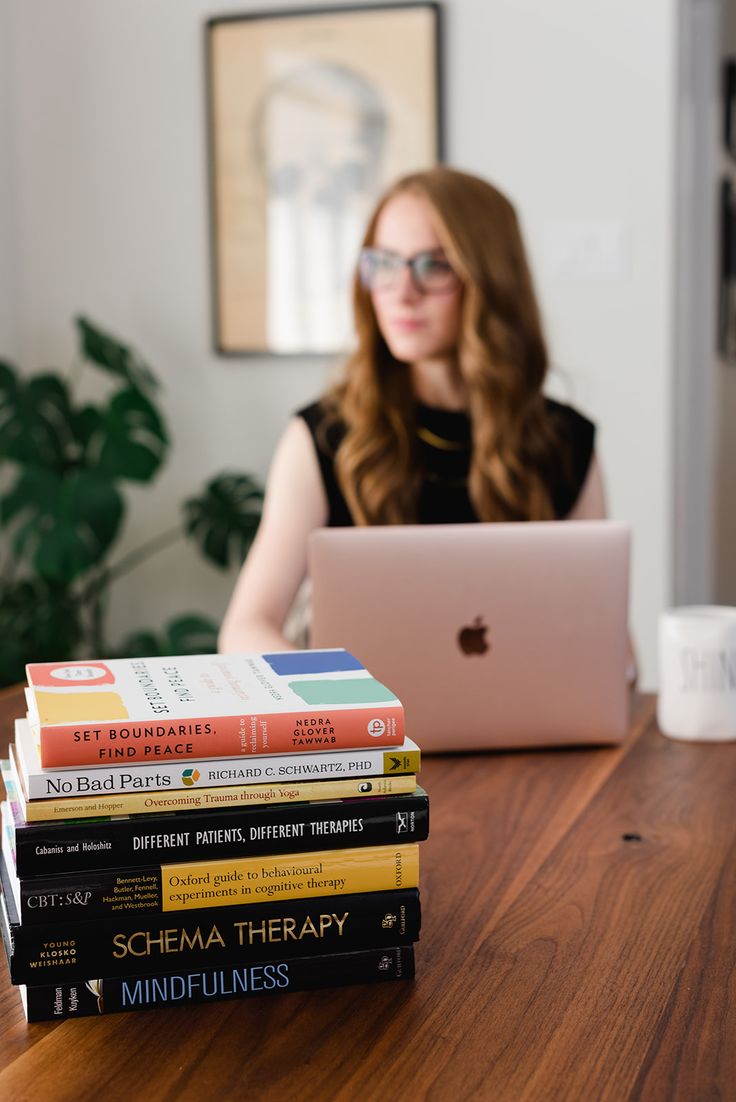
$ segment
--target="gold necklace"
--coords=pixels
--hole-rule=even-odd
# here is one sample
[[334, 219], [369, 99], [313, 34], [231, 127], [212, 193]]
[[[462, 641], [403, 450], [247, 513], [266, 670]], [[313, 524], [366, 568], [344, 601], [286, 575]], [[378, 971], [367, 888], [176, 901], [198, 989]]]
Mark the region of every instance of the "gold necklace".
[[457, 451], [468, 450], [468, 444], [443, 438], [424, 426], [418, 426], [416, 430], [417, 435], [424, 441], [431, 446], [438, 449], [446, 451]]

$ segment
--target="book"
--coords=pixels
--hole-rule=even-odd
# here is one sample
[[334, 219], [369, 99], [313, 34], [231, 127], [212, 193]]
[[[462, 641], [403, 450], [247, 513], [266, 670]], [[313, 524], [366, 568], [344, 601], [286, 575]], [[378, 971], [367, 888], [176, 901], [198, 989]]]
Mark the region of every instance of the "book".
[[410, 794], [204, 810], [178, 811], [140, 816], [121, 816], [101, 820], [28, 823], [23, 820], [10, 777], [7, 782], [9, 801], [2, 807], [3, 827], [12, 837], [17, 875], [22, 878], [107, 868], [133, 868], [150, 864], [153, 856], [169, 863], [215, 860], [284, 853], [296, 854], [306, 850], [387, 845], [426, 839], [429, 827], [428, 797], [421, 788]]
[[58, 820], [102, 819], [120, 816], [147, 816], [153, 814], [277, 804], [359, 798], [370, 796], [408, 794], [416, 790], [416, 776], [411, 774], [391, 776], [373, 776], [335, 780], [303, 781], [249, 785], [202, 787], [161, 792], [135, 792], [112, 795], [101, 794], [87, 797], [37, 800], [27, 799], [12, 744], [9, 761], [0, 763], [6, 787], [10, 782], [23, 819], [27, 823], [41, 823]]
[[313, 990], [413, 978], [415, 973], [414, 951], [412, 945], [283, 960], [278, 958], [262, 962], [213, 970], [155, 973], [125, 978], [116, 977], [42, 986], [23, 986], [19, 989], [27, 1021], [32, 1022], [187, 1005], [260, 995]]
[[39, 744], [42, 767], [164, 761], [402, 744], [405, 737], [403, 707], [395, 695], [371, 675], [356, 658], [341, 648], [244, 655], [200, 655], [100, 661], [28, 664], [27, 669], [29, 722]]
[[118, 976], [169, 970], [232, 967], [277, 954], [286, 957], [343, 952], [411, 943], [419, 939], [421, 918], [419, 892], [415, 889], [291, 900], [286, 899], [226, 908], [207, 908], [182, 915], [160, 914], [141, 916], [122, 914], [108, 918], [60, 924], [57, 920], [35, 925], [20, 922], [4, 862], [0, 869], [3, 878], [7, 952], [12, 983], [38, 984], [82, 980], [96, 975]]
[[317, 781], [385, 775], [417, 774], [420, 770], [421, 759], [419, 747], [410, 739], [395, 747], [365, 747], [358, 750], [299, 751], [299, 753], [227, 758], [162, 761], [149, 765], [137, 761], [133, 766], [111, 765], [43, 769], [28, 719], [22, 718], [15, 721], [15, 744], [17, 765], [28, 800], [58, 799], [99, 795], [111, 796], [135, 793], [166, 792], [174, 790], [192, 791], [198, 788]]
[[143, 915], [236, 906], [278, 899], [312, 898], [327, 895], [335, 896], [418, 887], [418, 843], [313, 851], [253, 857], [154, 865], [133, 868], [101, 869], [31, 878], [18, 877], [8, 830], [2, 829], [2, 852], [7, 866], [11, 889], [20, 921], [25, 924], [67, 923], [126, 914]]

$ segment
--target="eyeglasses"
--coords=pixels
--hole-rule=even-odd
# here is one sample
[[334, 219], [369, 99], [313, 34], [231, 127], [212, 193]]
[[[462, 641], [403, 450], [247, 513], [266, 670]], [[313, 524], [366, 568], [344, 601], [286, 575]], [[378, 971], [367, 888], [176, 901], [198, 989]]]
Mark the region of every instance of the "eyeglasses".
[[449, 291], [459, 286], [459, 277], [446, 259], [442, 248], [419, 252], [408, 259], [390, 251], [374, 248], [363, 248], [360, 253], [358, 270], [361, 283], [368, 291], [382, 291], [392, 289], [396, 284], [405, 266], [409, 268], [413, 285], [422, 294], [440, 293]]

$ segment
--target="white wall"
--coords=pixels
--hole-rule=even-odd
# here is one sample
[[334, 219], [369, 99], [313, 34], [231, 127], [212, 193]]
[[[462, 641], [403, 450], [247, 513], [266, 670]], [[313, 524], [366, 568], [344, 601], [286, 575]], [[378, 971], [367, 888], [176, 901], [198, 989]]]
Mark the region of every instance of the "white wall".
[[[211, 351], [202, 24], [210, 15], [266, 8], [265, 2], [206, 3], [202, 0], [64, 0], [10, 0], [15, 106], [12, 149], [17, 233], [23, 261], [18, 296], [18, 338], [26, 366], [69, 362], [73, 349], [70, 317], [81, 310], [138, 346], [164, 378], [170, 420], [177, 442], [173, 461], [153, 492], [137, 492], [124, 543], [127, 549], [174, 519], [177, 503], [207, 475], [224, 466], [265, 472], [274, 442], [290, 411], [321, 390], [327, 366], [316, 361], [218, 359]], [[553, 386], [596, 419], [612, 514], [634, 524], [633, 622], [647, 685], [655, 681], [655, 616], [672, 594], [673, 220], [677, 2], [662, 0], [446, 0], [445, 13], [446, 109], [449, 161], [493, 179], [514, 196], [522, 213], [545, 309], [554, 361], [563, 369]], [[216, 579], [184, 552], [168, 554], [118, 587], [111, 610], [116, 634], [189, 606], [221, 614], [231, 581]], [[609, 243], [611, 256], [589, 255], [591, 237]]]
[[18, 351], [16, 273], [18, 258], [14, 219], [15, 207], [14, 194], [15, 176], [12, 156], [14, 113], [13, 109], [12, 38], [11, 9], [6, 5], [0, 3], [0, 359], [14, 360]]

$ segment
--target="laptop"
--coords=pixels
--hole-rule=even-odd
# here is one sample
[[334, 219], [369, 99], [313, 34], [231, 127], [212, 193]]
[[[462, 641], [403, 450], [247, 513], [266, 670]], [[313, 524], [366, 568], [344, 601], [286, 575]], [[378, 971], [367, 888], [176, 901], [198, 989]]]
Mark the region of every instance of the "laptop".
[[619, 743], [628, 731], [629, 697], [627, 678], [630, 532], [628, 526], [611, 520], [451, 525], [418, 525], [320, 529], [311, 535], [308, 550], [312, 592], [312, 647], [345, 647], [398, 696], [405, 708], [408, 735], [426, 752]]

